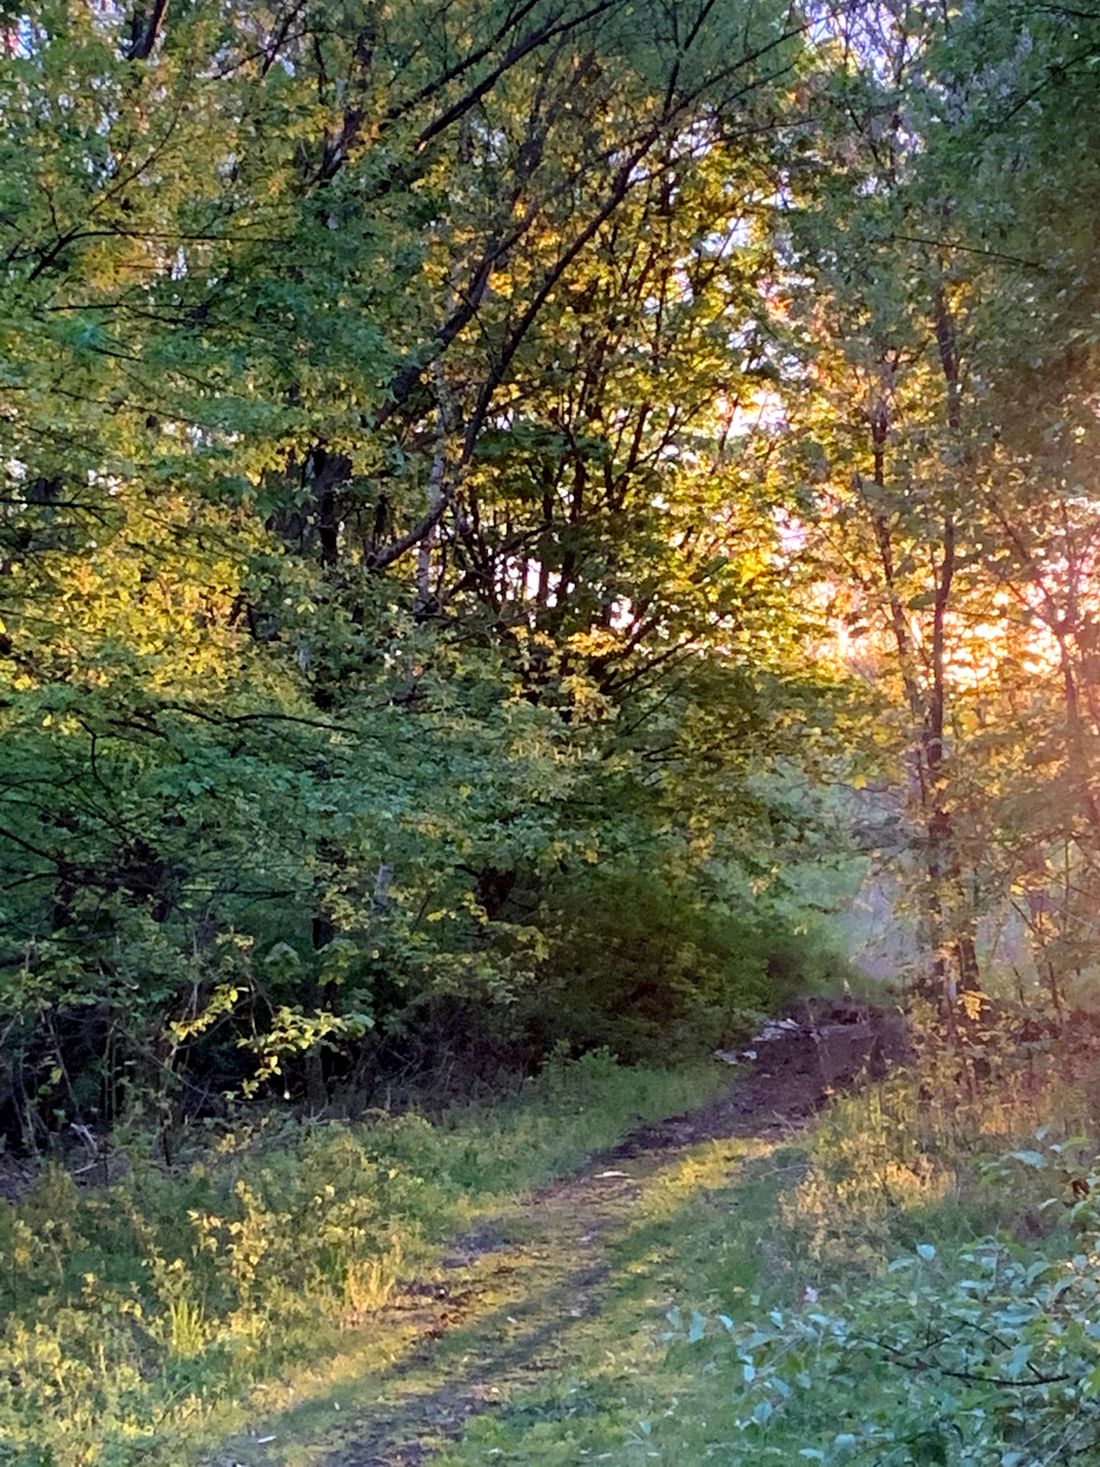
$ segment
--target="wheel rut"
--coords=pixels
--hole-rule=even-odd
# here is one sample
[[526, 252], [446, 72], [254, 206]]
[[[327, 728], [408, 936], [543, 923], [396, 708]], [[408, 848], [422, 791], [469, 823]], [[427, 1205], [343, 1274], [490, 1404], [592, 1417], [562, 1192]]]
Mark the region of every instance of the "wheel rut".
[[334, 1398], [332, 1418], [311, 1438], [285, 1420], [228, 1445], [207, 1467], [417, 1467], [460, 1438], [472, 1417], [507, 1408], [510, 1399], [569, 1362], [571, 1335], [605, 1308], [614, 1281], [611, 1254], [615, 1241], [629, 1226], [643, 1188], [707, 1142], [778, 1141], [802, 1128], [837, 1091], [904, 1058], [904, 1035], [898, 1019], [876, 1010], [820, 1001], [799, 1011], [768, 1040], [757, 1045], [755, 1058], [715, 1100], [692, 1112], [639, 1128], [614, 1147], [589, 1156], [581, 1168], [533, 1193], [523, 1207], [453, 1240], [431, 1277], [406, 1281], [375, 1321], [382, 1335], [391, 1329], [408, 1343], [402, 1353], [377, 1377], [376, 1398], [363, 1405], [363, 1389], [355, 1390], [356, 1404], [343, 1412]]

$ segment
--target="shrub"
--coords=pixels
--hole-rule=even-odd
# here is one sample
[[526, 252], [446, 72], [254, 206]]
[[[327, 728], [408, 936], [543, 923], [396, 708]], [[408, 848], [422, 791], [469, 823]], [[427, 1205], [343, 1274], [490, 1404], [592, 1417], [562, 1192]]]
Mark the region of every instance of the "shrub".
[[[1095, 1312], [1100, 1290], [1100, 1163], [1083, 1163], [1080, 1139], [1054, 1141], [1045, 1127], [1028, 1146], [987, 1159], [993, 1132], [1011, 1118], [1002, 1095], [982, 1092], [955, 1101], [929, 1088], [946, 1057], [925, 1055], [921, 1070], [837, 1103], [814, 1131], [804, 1174], [780, 1201], [788, 1257], [808, 1264], [798, 1271], [803, 1299], [739, 1323], [724, 1314], [705, 1329], [701, 1319], [689, 1339], [725, 1338], [723, 1369], [736, 1379], [736, 1433], [727, 1459], [732, 1463], [800, 1462], [869, 1467], [1033, 1467], [1071, 1460], [1092, 1461], [1100, 1451], [1100, 1329]], [[1053, 1074], [1032, 1105], [1064, 1119], [1073, 1112], [1074, 1097]]]
[[1100, 1328], [1095, 1319], [1100, 1263], [1094, 1244], [1071, 1256], [1036, 1257], [995, 1238], [941, 1256], [930, 1243], [892, 1261], [885, 1277], [847, 1299], [791, 1312], [777, 1310], [745, 1330], [729, 1329], [749, 1388], [738, 1422], [746, 1461], [797, 1461], [903, 1467], [933, 1463], [1025, 1467], [1090, 1457], [1100, 1445]]
[[692, 883], [634, 869], [594, 872], [588, 880], [563, 883], [548, 890], [538, 919], [549, 939], [536, 990], [521, 1000], [518, 1017], [529, 1043], [545, 1051], [561, 1041], [576, 1053], [590, 1047], [606, 1047], [627, 1062], [702, 1052], [745, 1036], [761, 1018], [810, 988], [843, 981], [845, 965], [819, 936], [800, 932], [775, 913], [750, 907], [736, 911], [702, 881]]

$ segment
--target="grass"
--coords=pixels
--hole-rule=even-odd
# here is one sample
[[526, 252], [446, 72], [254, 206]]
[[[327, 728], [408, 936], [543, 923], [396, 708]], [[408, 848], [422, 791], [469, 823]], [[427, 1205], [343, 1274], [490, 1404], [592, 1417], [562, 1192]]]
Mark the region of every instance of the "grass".
[[432, 1122], [420, 1115], [380, 1116], [363, 1125], [246, 1125], [193, 1147], [186, 1163], [166, 1171], [136, 1144], [128, 1177], [111, 1188], [79, 1192], [70, 1176], [52, 1167], [22, 1203], [0, 1210], [0, 1459], [8, 1467], [127, 1467], [133, 1464], [179, 1464], [199, 1455], [202, 1443], [246, 1420], [262, 1387], [324, 1363], [322, 1372], [359, 1371], [401, 1356], [402, 1331], [380, 1330], [374, 1317], [399, 1278], [429, 1267], [442, 1242], [522, 1199], [532, 1188], [574, 1166], [588, 1151], [611, 1145], [636, 1124], [701, 1103], [724, 1079], [712, 1063], [674, 1071], [619, 1068], [607, 1055], [593, 1055], [573, 1064], [552, 1064], [511, 1101], [456, 1108]]
[[[600, 1310], [571, 1331], [566, 1358], [471, 1425], [438, 1459], [440, 1467], [504, 1464], [648, 1463], [801, 1464], [807, 1462], [893, 1467], [941, 1464], [1024, 1467], [1098, 1458], [1095, 1396], [1100, 1370], [1093, 1301], [1100, 1275], [1095, 1241], [1082, 1254], [1081, 1219], [1041, 1205], [1050, 1194], [1069, 1196], [1051, 1143], [1078, 1130], [1096, 1131], [1085, 1076], [1065, 1078], [1054, 1055], [1037, 1078], [1035, 1067], [1008, 1065], [969, 1101], [944, 1084], [950, 1064], [942, 1055], [915, 1072], [837, 1101], [813, 1128], [789, 1143], [704, 1148], [644, 1185], [635, 1213], [611, 1247], [611, 1280]], [[1033, 1132], [1045, 1122], [1048, 1163], [1039, 1164]], [[1031, 1135], [1025, 1161], [994, 1162]], [[985, 1293], [965, 1276], [987, 1267]], [[1100, 1232], [1095, 1212], [1084, 1229]]]
[[[718, 1271], [724, 1290], [748, 1295], [762, 1262], [755, 1242], [798, 1158], [771, 1142], [736, 1139], [699, 1145], [679, 1157], [636, 1158], [623, 1164], [630, 1176], [590, 1179], [540, 1197], [537, 1208], [511, 1207], [494, 1220], [492, 1248], [446, 1279], [458, 1316], [427, 1350], [416, 1337], [404, 1339], [388, 1360], [338, 1361], [268, 1397], [249, 1434], [223, 1443], [222, 1450], [243, 1467], [308, 1467], [324, 1461], [402, 1460], [401, 1449], [415, 1443], [435, 1445], [446, 1464], [505, 1460], [574, 1463], [589, 1455], [632, 1451], [655, 1387], [666, 1405], [681, 1402], [688, 1422], [695, 1385], [691, 1361], [671, 1365], [659, 1327], [677, 1294], [685, 1265]], [[450, 1442], [470, 1411], [475, 1413], [459, 1446]]]
[[801, 1169], [798, 1151], [769, 1142], [737, 1141], [694, 1148], [681, 1162], [647, 1181], [628, 1222], [609, 1247], [610, 1283], [599, 1311], [571, 1331], [565, 1368], [550, 1371], [535, 1390], [520, 1393], [497, 1412], [475, 1419], [459, 1444], [442, 1452], [439, 1467], [466, 1467], [479, 1462], [535, 1462], [562, 1467], [585, 1460], [700, 1462], [719, 1451], [731, 1425], [728, 1395], [697, 1369], [693, 1350], [671, 1345], [668, 1336], [690, 1333], [694, 1310], [733, 1310], [771, 1286], [774, 1261], [761, 1250], [760, 1241], [791, 1171]]
[[393, 1459], [412, 1443], [431, 1446], [441, 1467], [595, 1462], [853, 1467], [1033, 1467], [1076, 1458], [1100, 1437], [1100, 1343], [1092, 1315], [1100, 1276], [1100, 1178], [1083, 1178], [1081, 1148], [1051, 1149], [1073, 1132], [1095, 1133], [1090, 1057], [1014, 1053], [1000, 1039], [984, 1049], [985, 1082], [972, 1086], [954, 1054], [929, 1049], [915, 1068], [835, 1103], [799, 1134], [734, 1137], [592, 1165], [547, 1189], [535, 1190], [641, 1120], [697, 1103], [725, 1077], [709, 1071], [620, 1071], [604, 1057], [552, 1069], [511, 1103], [458, 1110], [432, 1125], [421, 1117], [380, 1118], [376, 1124], [228, 1137], [181, 1176], [140, 1169], [112, 1193], [74, 1197], [56, 1174], [9, 1219], [9, 1295], [22, 1301], [6, 1327], [0, 1370], [0, 1460], [26, 1467], [190, 1463], [296, 1467]]

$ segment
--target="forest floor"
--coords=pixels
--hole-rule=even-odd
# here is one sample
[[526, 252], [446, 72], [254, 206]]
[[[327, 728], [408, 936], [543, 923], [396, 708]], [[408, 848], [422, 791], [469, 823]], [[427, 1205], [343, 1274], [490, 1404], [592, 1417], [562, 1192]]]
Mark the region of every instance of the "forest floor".
[[[686, 1296], [718, 1291], [731, 1313], [789, 1265], [769, 1237], [777, 1198], [805, 1172], [798, 1136], [831, 1095], [900, 1051], [900, 1034], [882, 1014], [821, 1003], [760, 1049], [723, 1094], [697, 1110], [640, 1128], [612, 1149], [591, 1155], [577, 1171], [517, 1201], [489, 1223], [454, 1241], [428, 1276], [405, 1282], [375, 1320], [363, 1348], [258, 1396], [250, 1427], [201, 1459], [207, 1467], [409, 1467], [430, 1461], [448, 1467], [489, 1462], [568, 1464], [590, 1460], [705, 1460], [728, 1429], [691, 1368], [677, 1369], [663, 1338], [667, 1317]], [[651, 1418], [681, 1418], [664, 1449]]]

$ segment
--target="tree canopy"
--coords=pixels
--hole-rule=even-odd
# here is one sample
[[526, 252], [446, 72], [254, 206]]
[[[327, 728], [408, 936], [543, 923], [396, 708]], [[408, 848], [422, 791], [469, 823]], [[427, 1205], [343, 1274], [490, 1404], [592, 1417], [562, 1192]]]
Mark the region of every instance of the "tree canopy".
[[1092, 771], [1098, 734], [1094, 330], [1095, 82], [1100, 20], [1074, 6], [855, 4], [798, 7], [766, 0], [451, 0], [447, 3], [109, 4], [44, 0], [0, 18], [0, 332], [0, 615], [0, 908], [0, 1108], [9, 1133], [33, 1144], [63, 1120], [108, 1121], [139, 1099], [170, 1121], [235, 1092], [309, 1097], [461, 1053], [475, 1070], [569, 1043], [718, 1042], [817, 961], [797, 908], [799, 867], [858, 846], [872, 786], [871, 842], [905, 870], [921, 944], [916, 983], [945, 1006], [994, 979], [988, 924], [1015, 910], [1053, 1003], [1091, 960], [1100, 818]]

